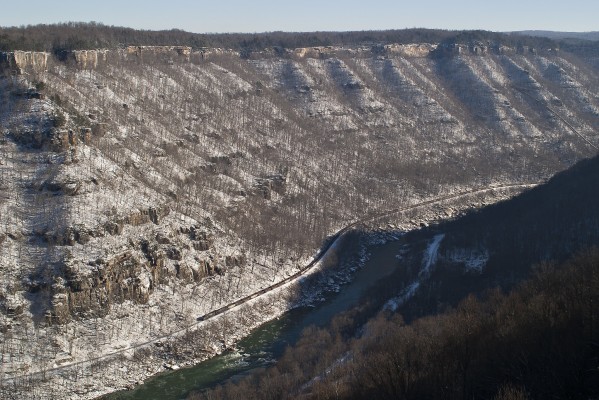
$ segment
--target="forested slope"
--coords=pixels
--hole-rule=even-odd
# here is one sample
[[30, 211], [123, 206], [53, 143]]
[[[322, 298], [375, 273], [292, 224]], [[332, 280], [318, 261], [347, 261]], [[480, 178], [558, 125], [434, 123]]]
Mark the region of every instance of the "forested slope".
[[237, 382], [202, 393], [191, 395], [189, 399], [371, 399], [460, 399], [465, 398], [508, 400], [541, 399], [594, 399], [599, 393], [597, 308], [595, 304], [599, 297], [599, 255], [596, 249], [582, 254], [563, 264], [538, 266], [534, 276], [507, 295], [491, 290], [480, 299], [470, 295], [455, 308], [438, 315], [420, 318], [407, 325], [399, 314], [387, 315], [383, 314], [367, 323], [358, 338], [353, 337], [351, 314], [340, 317], [329, 328], [305, 331], [304, 338], [273, 367]]
[[[5, 49], [0, 58], [0, 268], [0, 325], [10, 362], [5, 369], [7, 378], [88, 359], [92, 353], [108, 354], [194, 325], [197, 317], [286, 277], [307, 263], [326, 237], [352, 221], [397, 207], [470, 189], [515, 183], [537, 183], [595, 153], [599, 144], [598, 56], [591, 50], [558, 51], [559, 43], [543, 39], [523, 39], [483, 32], [400, 31], [361, 33], [263, 35], [212, 37], [214, 48], [191, 42], [196, 36], [180, 32], [152, 33], [78, 24], [56, 27], [2, 28], [0, 41]], [[258, 312], [249, 325], [289, 307], [287, 298]], [[194, 360], [223, 349], [208, 347], [193, 353]], [[455, 204], [456, 211], [471, 205]]]
[[[386, 261], [397, 265], [397, 272], [383, 281], [366, 296], [360, 306], [335, 318], [327, 327], [307, 329], [302, 339], [273, 366], [234, 383], [190, 396], [195, 399], [242, 398], [363, 398], [404, 399], [440, 398], [523, 399], [594, 399], [599, 393], [599, 357], [596, 302], [599, 298], [599, 216], [596, 205], [599, 158], [595, 157], [555, 176], [547, 183], [502, 203], [486, 207], [457, 219], [409, 233], [398, 239], [405, 244], [397, 257]], [[365, 233], [365, 240], [374, 233]]]

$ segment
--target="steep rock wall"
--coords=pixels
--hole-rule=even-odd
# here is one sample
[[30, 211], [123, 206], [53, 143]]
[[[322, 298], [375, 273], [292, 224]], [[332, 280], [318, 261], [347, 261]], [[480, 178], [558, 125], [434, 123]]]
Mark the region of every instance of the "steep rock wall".
[[46, 71], [49, 55], [49, 53], [45, 52], [21, 51], [15, 51], [11, 52], [0, 52], [0, 74], [5, 75], [19, 75], [29, 71], [38, 73]]
[[125, 54], [128, 56], [135, 56], [139, 58], [148, 57], [166, 57], [170, 60], [175, 61], [189, 61], [192, 50], [192, 48], [187, 46], [128, 46], [125, 50]]
[[[63, 51], [57, 55], [58, 60], [65, 62], [73, 62], [78, 68], [89, 69], [95, 69], [101, 64], [107, 62], [110, 57], [124, 57], [133, 60], [139, 60], [155, 58], [168, 62], [197, 62], [221, 56], [243, 56], [247, 57], [284, 56], [302, 59], [310, 58], [319, 59], [343, 55], [354, 55], [367, 56], [373, 54], [381, 54], [398, 55], [409, 58], [426, 57], [432, 54], [439, 56], [446, 56], [500, 54], [516, 53], [521, 54], [535, 54], [538, 50], [525, 46], [513, 48], [498, 44], [474, 42], [467, 44], [394, 44], [356, 47], [338, 46], [320, 46], [283, 50], [269, 49], [249, 54], [242, 54], [234, 49], [204, 48], [194, 51], [190, 46], [129, 46], [122, 50], [110, 50], [104, 49]], [[0, 53], [0, 73], [5, 75], [14, 74], [22, 74], [27, 71], [42, 72], [46, 70], [51, 55], [46, 52], [15, 51]], [[549, 51], [557, 51], [552, 49], [545, 49]]]
[[90, 69], [97, 68], [100, 61], [101, 62], [106, 62], [108, 53], [108, 50], [76, 50], [71, 52], [72, 57], [77, 65], [85, 69], [89, 68]]

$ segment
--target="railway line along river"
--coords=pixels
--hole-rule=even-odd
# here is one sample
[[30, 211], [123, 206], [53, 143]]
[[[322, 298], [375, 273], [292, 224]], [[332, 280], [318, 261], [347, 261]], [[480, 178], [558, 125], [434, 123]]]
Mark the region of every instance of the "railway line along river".
[[[360, 270], [355, 273], [350, 283], [342, 287], [340, 292], [328, 294], [326, 300], [313, 306], [291, 310], [277, 319], [262, 325], [238, 343], [236, 350], [227, 352], [191, 367], [175, 371], [165, 372], [149, 379], [143, 384], [130, 391], [115, 392], [100, 398], [104, 400], [183, 399], [192, 391], [209, 388], [247, 374], [254, 369], [272, 364], [282, 355], [286, 347], [296, 343], [304, 329], [312, 325], [324, 326], [337, 314], [353, 307], [368, 290], [372, 288], [383, 278], [392, 273], [397, 265], [395, 257], [400, 249], [400, 241], [393, 241], [382, 245], [370, 246], [371, 257]], [[516, 189], [521, 190], [533, 187], [538, 183], [518, 183], [485, 187], [439, 197], [416, 204], [388, 211], [362, 220], [348, 226], [338, 232], [337, 237], [359, 223], [369, 222], [406, 211], [447, 201], [490, 192]], [[209, 318], [227, 311], [230, 307], [236, 307], [234, 303], [228, 306], [205, 315], [200, 319]], [[322, 256], [331, 245], [329, 245], [317, 258], [303, 270], [307, 271]], [[271, 287], [273, 289], [287, 282], [282, 282]]]
[[102, 397], [103, 400], [129, 400], [154, 399], [177, 400], [185, 398], [190, 392], [215, 386], [225, 382], [229, 379], [236, 379], [255, 369], [270, 365], [283, 354], [286, 347], [297, 342], [303, 330], [311, 325], [324, 326], [337, 314], [348, 309], [357, 304], [367, 291], [383, 278], [392, 273], [397, 264], [395, 257], [399, 250], [399, 242], [394, 241], [381, 245], [370, 247], [371, 256], [362, 268], [355, 272], [351, 282], [343, 286], [338, 293], [329, 293], [324, 301], [318, 303], [313, 307], [304, 307], [292, 310], [282, 316], [259, 327], [238, 343], [236, 350], [227, 352], [192, 367], [163, 373], [151, 378], [133, 390], [113, 393]]

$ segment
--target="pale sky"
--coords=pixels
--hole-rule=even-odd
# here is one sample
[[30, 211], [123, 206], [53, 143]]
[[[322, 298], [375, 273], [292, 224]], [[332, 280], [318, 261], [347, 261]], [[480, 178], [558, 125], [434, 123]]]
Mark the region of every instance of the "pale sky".
[[0, 26], [12, 26], [73, 21], [82, 22], [96, 21], [104, 24], [154, 30], [175, 28], [197, 33], [214, 32], [322, 31], [373, 30], [413, 28], [417, 27], [449, 29], [482, 29], [496, 31], [507, 31], [533, 29], [581, 32], [586, 31], [599, 31], [599, 0], [476, 0], [394, 0], [294, 0], [290, 1], [282, 0], [166, 0], [104, 0], [100, 1], [70, 0], [0, 0]]

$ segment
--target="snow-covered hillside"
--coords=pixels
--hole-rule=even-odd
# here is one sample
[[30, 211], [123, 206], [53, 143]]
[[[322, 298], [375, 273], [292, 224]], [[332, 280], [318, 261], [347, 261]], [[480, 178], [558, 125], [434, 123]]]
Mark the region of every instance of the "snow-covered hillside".
[[[599, 75], [596, 61], [550, 51], [439, 51], [434, 44], [367, 49], [300, 49], [279, 55], [268, 52], [242, 57], [229, 50], [190, 52], [175, 48], [78, 52], [65, 62], [46, 56], [21, 56], [23, 66], [4, 65], [0, 88], [0, 331], [3, 360], [1, 379], [26, 391], [27, 374], [86, 359], [157, 338], [193, 324], [197, 317], [278, 281], [303, 267], [327, 236], [356, 219], [429, 198], [499, 184], [537, 182], [596, 152], [599, 145]], [[82, 384], [73, 392], [55, 389], [69, 398], [98, 392]], [[280, 300], [274, 310], [282, 311], [290, 300]]]

